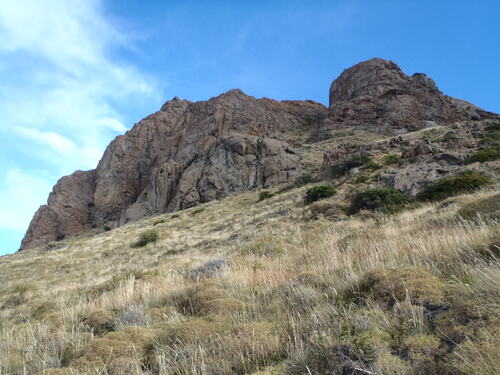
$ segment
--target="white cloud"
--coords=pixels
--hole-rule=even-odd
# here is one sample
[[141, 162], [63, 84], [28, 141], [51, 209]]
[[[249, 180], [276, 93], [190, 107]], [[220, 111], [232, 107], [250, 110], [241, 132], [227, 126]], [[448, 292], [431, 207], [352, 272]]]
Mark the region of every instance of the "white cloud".
[[40, 131], [36, 129], [19, 126], [15, 126], [14, 129], [16, 131], [20, 134], [29, 139], [39, 142], [47, 144], [55, 150], [64, 155], [67, 155], [76, 151], [77, 147], [75, 143], [69, 139], [65, 137], [53, 132], [46, 132]]
[[[120, 110], [145, 100], [159, 102], [159, 96], [154, 82], [149, 76], [130, 63], [133, 46], [129, 46], [129, 38], [104, 16], [101, 0], [0, 0], [0, 109], [0, 132], [9, 148], [0, 150], [0, 171], [7, 171], [0, 181], [0, 229], [25, 230], [35, 210], [45, 202], [53, 184], [62, 173], [67, 174], [77, 169], [89, 169], [95, 167], [109, 141], [117, 134], [127, 130]], [[47, 171], [47, 178], [39, 176], [42, 169]]]
[[[124, 132], [126, 128], [117, 112], [116, 104], [123, 105], [146, 97], [158, 100], [157, 91], [151, 78], [126, 62], [120, 52], [131, 52], [127, 47], [127, 38], [102, 16], [101, 0], [7, 0], [0, 2], [0, 57], [2, 61], [0, 99], [1, 126], [33, 129], [39, 128], [42, 133], [56, 133], [83, 148], [104, 149], [110, 138], [109, 132]], [[51, 144], [59, 153], [62, 148], [69, 149], [70, 143], [55, 145], [60, 140], [52, 139]], [[36, 134], [38, 140], [42, 134]], [[43, 134], [46, 139], [50, 136]]]
[[95, 0], [7, 0], [0, 3], [0, 21], [3, 31], [3, 50], [10, 51], [25, 50], [47, 58], [64, 70], [71, 71], [71, 63], [76, 61], [86, 64], [98, 64], [103, 62], [103, 51], [109, 43], [122, 42], [122, 36], [106, 22], [101, 15], [99, 7], [100, 2]]
[[104, 117], [99, 120], [99, 123], [103, 126], [108, 128], [116, 132], [122, 133], [128, 130], [127, 129], [127, 128], [122, 122], [115, 118]]
[[50, 191], [51, 186], [50, 182], [42, 178], [30, 176], [17, 169], [8, 169], [0, 183], [0, 228], [16, 231], [21, 231], [26, 230], [27, 226], [33, 215], [38, 208], [47, 198], [47, 191]]

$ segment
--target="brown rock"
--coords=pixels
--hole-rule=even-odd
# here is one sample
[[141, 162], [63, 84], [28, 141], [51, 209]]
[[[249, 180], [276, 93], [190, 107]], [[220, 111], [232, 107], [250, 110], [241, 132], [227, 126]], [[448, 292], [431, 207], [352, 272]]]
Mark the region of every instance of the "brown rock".
[[[163, 105], [161, 110], [142, 120], [124, 135], [118, 137], [109, 145], [95, 170], [84, 172], [78, 171], [59, 180], [45, 205], [36, 212], [21, 245], [21, 249], [37, 247], [81, 232], [90, 227], [115, 227], [148, 215], [179, 210], [254, 188], [263, 188], [293, 180], [303, 172], [300, 158], [304, 151], [292, 148], [287, 140], [288, 135], [312, 130], [312, 140], [328, 135], [331, 129], [347, 126], [393, 135], [433, 125], [500, 117], [465, 102], [445, 96], [431, 79], [419, 73], [409, 77], [393, 62], [380, 59], [372, 59], [345, 70], [333, 83], [330, 90], [330, 108], [311, 101], [277, 101], [265, 98], [258, 99], [245, 95], [241, 90], [232, 90], [206, 101], [192, 102], [175, 97]], [[443, 153], [425, 144], [421, 144], [410, 151], [409, 158], [417, 156], [423, 161], [384, 176], [388, 183], [412, 194], [423, 183], [452, 171], [463, 159], [458, 153]], [[346, 144], [325, 154], [323, 168], [354, 153], [387, 152], [409, 145], [400, 138], [394, 138], [387, 142], [362, 146]], [[421, 162], [429, 163], [434, 156], [432, 163], [422, 167]]]
[[253, 188], [263, 188], [292, 180], [302, 173], [302, 168], [298, 155], [283, 138], [283, 132], [296, 131], [324, 117], [325, 106], [311, 101], [277, 101], [265, 98], [258, 99], [245, 95], [241, 90], [232, 90], [210, 100], [195, 103], [175, 98], [165, 104], [160, 111], [142, 120], [124, 135], [116, 138], [107, 148], [95, 171], [85, 172], [80, 171], [59, 181], [45, 206], [38, 210], [21, 245], [22, 249], [35, 247], [78, 233], [91, 226], [106, 226], [115, 227], [151, 214], [179, 210]]
[[497, 115], [483, 110], [467, 102], [446, 96], [437, 87], [434, 81], [422, 73], [416, 73], [411, 76], [406, 75], [394, 62], [375, 58], [356, 65], [344, 71], [331, 85], [328, 116], [316, 133], [316, 137], [323, 137], [327, 131], [346, 125], [355, 125], [368, 128], [383, 134], [396, 134], [411, 131], [438, 124], [448, 124], [458, 121], [497, 118]]
[[35, 247], [40, 246], [52, 241], [59, 240], [68, 235], [73, 235], [78, 233], [85, 229], [89, 219], [93, 204], [94, 182], [95, 184], [94, 171], [77, 171], [68, 176], [62, 177], [54, 187], [48, 199], [47, 205], [44, 205], [36, 212], [21, 244], [21, 249], [29, 247]]

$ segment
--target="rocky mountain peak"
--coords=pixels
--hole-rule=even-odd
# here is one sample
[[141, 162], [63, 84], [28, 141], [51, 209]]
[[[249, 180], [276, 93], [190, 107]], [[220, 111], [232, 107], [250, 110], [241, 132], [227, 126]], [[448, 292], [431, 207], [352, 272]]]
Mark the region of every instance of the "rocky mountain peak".
[[331, 138], [331, 130], [350, 128], [385, 135], [396, 135], [432, 125], [499, 117], [469, 103], [445, 96], [431, 79], [420, 73], [408, 76], [394, 62], [376, 58], [358, 64], [344, 71], [330, 86], [330, 107], [309, 100], [301, 101], [293, 100], [281, 101], [265, 98], [257, 99], [236, 88], [205, 101], [193, 102], [175, 97], [165, 103], [160, 110], [135, 124], [132, 129], [111, 142], [95, 170], [84, 172], [78, 171], [59, 180], [49, 197], [48, 202], [35, 213], [21, 245], [22, 249], [35, 247], [93, 228], [116, 227], [149, 215], [180, 210], [251, 189], [260, 189], [291, 181], [307, 171], [308, 163], [304, 157], [310, 148], [301, 146], [306, 139], [310, 142]]
[[384, 134], [398, 132], [414, 131], [433, 124], [450, 124], [456, 121], [475, 120], [487, 118], [493, 118], [491, 114], [469, 103], [446, 96], [438, 88], [435, 82], [424, 74], [418, 73], [408, 76], [393, 62], [379, 58], [375, 58], [360, 63], [343, 71], [339, 77], [334, 80], [330, 88], [329, 103], [329, 114], [322, 126], [316, 133], [316, 138], [321, 139], [321, 134], [343, 126], [357, 126]]
[[359, 63], [343, 71], [339, 77], [333, 81], [330, 88], [329, 105], [343, 101], [349, 101], [362, 96], [368, 96], [377, 97], [382, 95], [389, 90], [402, 86], [408, 78], [394, 62], [378, 58], [375, 58]]

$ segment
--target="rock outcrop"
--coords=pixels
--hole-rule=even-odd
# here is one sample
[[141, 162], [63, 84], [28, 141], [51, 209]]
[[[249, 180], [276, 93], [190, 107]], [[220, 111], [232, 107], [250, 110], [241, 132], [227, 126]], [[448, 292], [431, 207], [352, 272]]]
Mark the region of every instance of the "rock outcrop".
[[447, 96], [442, 93], [432, 79], [421, 73], [416, 73], [411, 76], [406, 75], [394, 62], [376, 58], [355, 65], [344, 71], [330, 86], [328, 116], [312, 138], [320, 141], [329, 130], [350, 125], [361, 127], [376, 131], [381, 134], [399, 134], [420, 129], [431, 125], [452, 123], [456, 121], [488, 119], [497, 117], [496, 115], [483, 110], [470, 103]]
[[63, 239], [67, 235], [75, 234], [84, 230], [87, 226], [92, 208], [95, 180], [95, 175], [94, 171], [77, 171], [72, 174], [61, 178], [54, 187], [48, 199], [47, 204], [40, 207], [33, 218], [22, 242], [21, 248], [38, 246], [43, 245], [51, 241]]
[[195, 103], [175, 98], [167, 102], [160, 111], [151, 115], [140, 122], [124, 135], [118, 137], [109, 145], [95, 170], [85, 172], [79, 171], [58, 181], [46, 204], [37, 211], [21, 244], [21, 249], [31, 248], [78, 233], [89, 227], [115, 227], [151, 214], [179, 210], [250, 189], [267, 187], [292, 180], [302, 173], [302, 167], [296, 152], [283, 136], [285, 132], [296, 131], [323, 118], [326, 107], [321, 104], [310, 101], [277, 101], [265, 98], [258, 99], [245, 95], [241, 90], [232, 90], [210, 100]]
[[[442, 94], [432, 80], [423, 74], [408, 76], [393, 62], [380, 59], [372, 59], [347, 69], [331, 84], [329, 108], [312, 101], [277, 101], [265, 98], [255, 99], [238, 90], [232, 90], [208, 101], [192, 102], [175, 98], [167, 102], [161, 109], [138, 123], [124, 135], [118, 137], [109, 145], [95, 170], [85, 172], [78, 171], [59, 180], [49, 197], [48, 202], [37, 211], [21, 244], [21, 249], [32, 248], [79, 233], [90, 227], [116, 227], [152, 214], [176, 211], [253, 188], [262, 188], [290, 181], [302, 173], [301, 151], [291, 144], [289, 135], [307, 131], [312, 142], [328, 137], [331, 130], [349, 126], [369, 130], [376, 133], [394, 135], [438, 124], [448, 124], [458, 121], [472, 121], [499, 117], [473, 105]], [[404, 173], [386, 175], [391, 184], [412, 193], [416, 188]], [[408, 158], [423, 154], [438, 158], [437, 151], [425, 143], [408, 150]], [[343, 157], [353, 149], [347, 147], [327, 155], [325, 162]], [[397, 137], [383, 146], [387, 148], [400, 148], [402, 141]], [[422, 181], [435, 178], [435, 171], [422, 170]], [[441, 153], [442, 159], [436, 159], [435, 163], [457, 155]]]

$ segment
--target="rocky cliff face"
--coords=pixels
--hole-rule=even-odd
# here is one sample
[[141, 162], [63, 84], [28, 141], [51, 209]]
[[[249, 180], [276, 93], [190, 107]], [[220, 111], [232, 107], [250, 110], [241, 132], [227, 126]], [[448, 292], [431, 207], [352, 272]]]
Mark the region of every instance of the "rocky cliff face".
[[299, 151], [290, 145], [288, 134], [309, 131], [311, 142], [327, 138], [332, 130], [348, 126], [368, 129], [381, 134], [394, 135], [436, 124], [448, 124], [458, 121], [473, 121], [499, 117], [473, 105], [444, 95], [432, 80], [423, 74], [405, 75], [394, 62], [379, 59], [372, 59], [347, 69], [331, 84], [329, 108], [311, 101], [277, 101], [265, 98], [255, 99], [238, 90], [232, 90], [209, 100], [196, 103], [175, 98], [165, 104], [160, 110], [141, 121], [124, 135], [118, 137], [109, 145], [95, 170], [84, 172], [78, 171], [59, 180], [49, 197], [48, 202], [37, 211], [22, 242], [21, 249], [32, 248], [79, 233], [90, 227], [117, 226], [152, 214], [179, 210], [250, 189], [267, 187], [292, 180], [304, 172]]
[[232, 90], [208, 101], [195, 103], [175, 98], [165, 104], [160, 111], [142, 120], [123, 136], [119, 136], [109, 145], [96, 169], [88, 172], [79, 171], [58, 181], [46, 204], [37, 211], [22, 242], [21, 249], [36, 247], [52, 241], [76, 234], [89, 227], [96, 226], [105, 226], [115, 227], [151, 214], [183, 209], [249, 189], [266, 187], [288, 181], [295, 178], [302, 173], [302, 166], [296, 152], [283, 136], [286, 132], [298, 130], [321, 119], [326, 109], [322, 104], [309, 101], [277, 101], [269, 99], [255, 99], [238, 90]]

